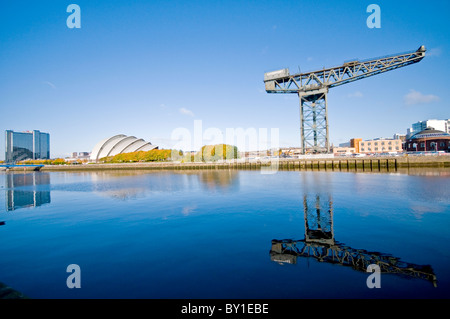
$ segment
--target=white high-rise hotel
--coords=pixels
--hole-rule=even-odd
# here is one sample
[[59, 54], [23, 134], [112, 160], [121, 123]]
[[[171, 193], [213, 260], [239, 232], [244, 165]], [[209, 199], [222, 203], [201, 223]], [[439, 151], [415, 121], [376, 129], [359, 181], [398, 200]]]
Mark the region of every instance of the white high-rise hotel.
[[436, 130], [442, 131], [448, 133], [450, 133], [450, 119], [441, 120], [431, 119], [430, 120], [422, 121], [412, 124], [412, 127], [407, 129], [407, 138], [411, 137], [411, 136], [424, 130], [429, 127], [431, 127], [435, 129]]

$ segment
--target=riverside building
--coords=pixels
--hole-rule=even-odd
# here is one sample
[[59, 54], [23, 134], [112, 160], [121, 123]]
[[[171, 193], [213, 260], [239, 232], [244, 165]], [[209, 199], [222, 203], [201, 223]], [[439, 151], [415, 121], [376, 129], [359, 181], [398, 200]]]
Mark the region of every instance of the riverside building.
[[359, 141], [359, 153], [377, 153], [398, 152], [403, 152], [402, 143], [402, 139], [386, 139], [381, 138], [377, 139], [364, 141]]
[[22, 132], [15, 132], [11, 130], [5, 130], [5, 163], [12, 163], [25, 160], [50, 159], [50, 136], [48, 133], [44, 133], [37, 130]]
[[441, 151], [450, 152], [450, 134], [443, 131], [429, 127], [424, 130], [415, 134], [409, 138], [406, 142], [406, 149], [408, 152], [412, 152]]
[[105, 139], [97, 143], [92, 151], [90, 155], [90, 162], [98, 162], [102, 158], [112, 156], [114, 156], [118, 154], [142, 151], [146, 152], [154, 149], [158, 149], [158, 146], [152, 144], [142, 139], [139, 139], [133, 136], [129, 136], [120, 134]]
[[405, 137], [409, 138], [418, 133], [430, 127], [434, 128], [436, 130], [444, 132], [450, 134], [450, 119], [441, 120], [433, 119], [427, 119], [429, 120], [421, 121], [412, 124], [411, 128], [407, 129], [407, 136]]

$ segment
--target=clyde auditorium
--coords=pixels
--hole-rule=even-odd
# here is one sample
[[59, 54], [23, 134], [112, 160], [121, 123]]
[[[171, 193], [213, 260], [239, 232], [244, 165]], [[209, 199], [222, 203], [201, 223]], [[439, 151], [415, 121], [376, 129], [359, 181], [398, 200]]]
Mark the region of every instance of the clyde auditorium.
[[139, 139], [133, 136], [128, 136], [120, 134], [103, 140], [96, 145], [91, 153], [90, 160], [96, 162], [100, 159], [104, 157], [110, 156], [114, 156], [118, 154], [125, 153], [141, 151], [149, 151], [153, 149], [157, 149], [158, 147], [142, 139]]

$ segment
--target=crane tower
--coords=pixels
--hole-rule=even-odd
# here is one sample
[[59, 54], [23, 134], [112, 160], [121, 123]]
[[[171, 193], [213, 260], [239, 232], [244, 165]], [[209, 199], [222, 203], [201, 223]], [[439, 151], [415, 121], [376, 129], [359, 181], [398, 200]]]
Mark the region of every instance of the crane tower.
[[265, 73], [264, 78], [265, 88], [267, 93], [290, 93], [298, 94], [300, 102], [301, 145], [303, 155], [308, 151], [312, 153], [330, 153], [327, 97], [329, 89], [335, 87], [399, 68], [419, 62], [425, 57], [426, 48], [422, 45], [418, 50], [376, 58], [361, 60], [356, 60], [347, 62], [340, 66], [311, 72], [289, 75], [289, 69], [284, 69], [276, 71]]
[[273, 239], [271, 243], [270, 257], [272, 261], [282, 264], [296, 264], [298, 258], [316, 259], [317, 261], [343, 266], [350, 267], [358, 271], [366, 272], [369, 265], [374, 264], [379, 265], [381, 273], [387, 273], [399, 275], [405, 277], [421, 279], [429, 281], [435, 287], [437, 287], [437, 277], [431, 265], [423, 265], [406, 262], [397, 257], [390, 254], [351, 247], [335, 240], [333, 221], [333, 202], [331, 194], [327, 194], [325, 200], [323, 200], [323, 194], [317, 193], [311, 198], [312, 193], [305, 193], [303, 202], [304, 208], [304, 212], [305, 232], [304, 239], [299, 240], [285, 239], [279, 240]]

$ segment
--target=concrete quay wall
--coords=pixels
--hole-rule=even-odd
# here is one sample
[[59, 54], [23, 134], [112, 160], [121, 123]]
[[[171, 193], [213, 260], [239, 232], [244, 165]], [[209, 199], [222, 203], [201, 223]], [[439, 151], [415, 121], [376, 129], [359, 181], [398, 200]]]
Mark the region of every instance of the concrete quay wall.
[[[430, 168], [434, 167], [439, 168], [443, 168], [450, 167], [450, 155], [443, 155], [439, 156], [425, 156], [383, 157], [347, 158], [335, 158], [285, 159], [266, 161], [241, 161], [221, 163], [187, 163], [165, 162], [132, 163], [110, 164], [61, 165], [47, 165], [41, 168], [41, 171], [79, 171], [102, 170], [122, 170], [126, 169], [133, 170], [196, 170], [205, 169], [209, 170], [216, 169], [248, 169], [248, 170], [265, 168], [283, 170], [362, 170], [366, 171], [375, 170], [395, 170], [401, 168], [426, 167]], [[24, 170], [19, 168], [17, 170]]]

